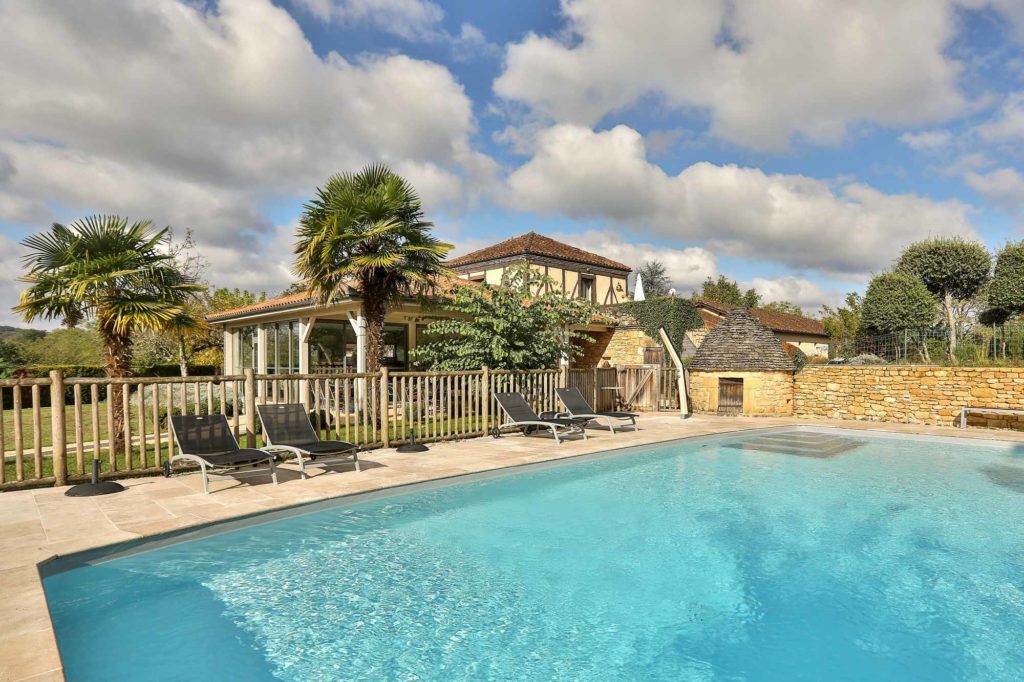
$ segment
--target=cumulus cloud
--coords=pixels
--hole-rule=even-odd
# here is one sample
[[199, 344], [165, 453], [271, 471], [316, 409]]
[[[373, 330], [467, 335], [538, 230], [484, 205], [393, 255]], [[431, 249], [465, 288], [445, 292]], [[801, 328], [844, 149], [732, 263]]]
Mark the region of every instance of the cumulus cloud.
[[989, 120], [975, 127], [974, 130], [982, 139], [995, 142], [1020, 140], [1024, 139], [1024, 92], [1017, 92], [1011, 94], [1003, 101], [993, 117]]
[[444, 13], [440, 6], [427, 0], [297, 0], [299, 6], [303, 7], [323, 21], [332, 21], [344, 24], [359, 24], [372, 26], [379, 30], [397, 35], [408, 40], [428, 39], [438, 30], [438, 26], [444, 17]]
[[965, 180], [970, 187], [998, 205], [1013, 210], [1018, 210], [1024, 208], [1024, 176], [1016, 169], [1005, 167], [987, 173], [969, 172], [965, 174]]
[[538, 136], [535, 156], [509, 175], [504, 201], [516, 209], [583, 219], [607, 219], [631, 227], [652, 230], [666, 238], [696, 244], [733, 255], [773, 260], [799, 268], [810, 268], [826, 274], [859, 277], [886, 266], [894, 253], [910, 242], [933, 234], [975, 234], [966, 217], [969, 206], [959, 201], [938, 201], [909, 194], [889, 195], [857, 182], [841, 182], [834, 186], [822, 180], [800, 175], [767, 173], [755, 168], [697, 162], [673, 177], [648, 160], [642, 135], [623, 125], [598, 133], [585, 127], [565, 124], [551, 127]]
[[713, 253], [701, 247], [672, 248], [647, 242], [629, 240], [620, 232], [597, 230], [588, 230], [582, 233], [561, 233], [550, 235], [554, 238], [586, 250], [598, 253], [630, 266], [635, 272], [646, 261], [659, 261], [665, 266], [667, 275], [679, 293], [684, 294], [699, 288], [705, 279], [717, 275], [716, 259]]
[[952, 133], [947, 130], [934, 130], [915, 133], [904, 133], [898, 139], [912, 149], [919, 151], [924, 151], [937, 149], [945, 147], [951, 143], [953, 139]]
[[828, 0], [810, 4], [801, 0], [706, 0], [682, 3], [675, 0], [647, 0], [642, 8], [615, 0], [561, 0], [564, 30], [552, 38], [531, 33], [507, 49], [505, 70], [494, 84], [500, 97], [527, 104], [536, 115], [559, 122], [593, 125], [609, 114], [635, 105], [647, 96], [679, 110], [695, 108], [709, 113], [712, 133], [729, 141], [761, 149], [785, 147], [795, 135], [823, 144], [841, 140], [851, 126], [864, 122], [899, 127], [949, 119], [963, 111], [967, 103], [955, 84], [962, 67], [946, 50], [957, 26], [951, 0], [903, 0], [894, 3], [871, 0]]
[[764, 302], [783, 301], [789, 301], [802, 308], [806, 314], [813, 314], [824, 304], [834, 303], [841, 299], [840, 293], [834, 289], [826, 290], [819, 285], [807, 279], [795, 276], [785, 276], [777, 278], [770, 278], [756, 277], [740, 285], [744, 289], [753, 288], [761, 295]]
[[[332, 173], [383, 159], [418, 184], [428, 209], [474, 196], [462, 188], [485, 185], [496, 173], [494, 161], [472, 149], [469, 137], [476, 131], [471, 101], [446, 67], [402, 55], [368, 56], [352, 62], [333, 52], [322, 59], [313, 50], [293, 17], [267, 0], [223, 0], [211, 5], [161, 0], [125, 4], [84, 0], [73, 3], [1, 3], [0, 17], [6, 36], [0, 43], [0, 79], [6, 91], [0, 117], [0, 218], [24, 222], [39, 221], [55, 206], [63, 213], [115, 212], [194, 230], [201, 245], [245, 255], [238, 267], [259, 268], [259, 254], [277, 229], [262, 213], [268, 200], [307, 196]], [[224, 268], [216, 276], [235, 276]]]

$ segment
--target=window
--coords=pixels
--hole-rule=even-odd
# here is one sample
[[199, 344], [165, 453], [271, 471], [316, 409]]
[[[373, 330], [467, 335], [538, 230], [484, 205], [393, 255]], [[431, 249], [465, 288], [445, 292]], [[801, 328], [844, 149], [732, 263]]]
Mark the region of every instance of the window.
[[247, 326], [235, 330], [235, 344], [233, 358], [234, 367], [236, 372], [249, 368], [257, 369], [257, 328], [254, 326]]
[[486, 279], [486, 274], [482, 273], [481, 274], [473, 275], [469, 276], [469, 281], [476, 283], [484, 283]]
[[357, 368], [357, 348], [355, 331], [349, 321], [327, 320], [316, 320], [309, 337], [310, 369], [312, 373], [336, 373], [355, 372]]
[[408, 356], [408, 329], [406, 325], [386, 325], [384, 329], [384, 338], [383, 342], [384, 348], [382, 365], [392, 369], [403, 370], [407, 368]]
[[591, 276], [581, 276], [579, 281], [578, 290], [578, 297], [592, 302], [594, 298], [594, 278]]
[[267, 374], [290, 374], [299, 372], [299, 333], [297, 320], [266, 325], [265, 329], [267, 346], [266, 350]]

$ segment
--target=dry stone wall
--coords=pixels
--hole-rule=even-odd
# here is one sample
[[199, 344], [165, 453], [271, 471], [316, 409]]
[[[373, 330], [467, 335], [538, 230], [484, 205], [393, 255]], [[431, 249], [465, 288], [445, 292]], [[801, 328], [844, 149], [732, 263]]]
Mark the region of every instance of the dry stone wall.
[[[958, 425], [962, 406], [1024, 409], [1024, 368], [987, 368], [900, 366], [808, 366], [794, 378], [794, 412], [796, 416], [942, 425]], [[997, 414], [970, 415], [969, 425], [1003, 428], [1024, 428], [1024, 418]]]
[[719, 379], [725, 378], [736, 379], [743, 379], [743, 414], [750, 416], [787, 416], [793, 413], [793, 376], [791, 372], [718, 372], [690, 371], [689, 392], [692, 410], [697, 413], [716, 413], [718, 409], [719, 395]]

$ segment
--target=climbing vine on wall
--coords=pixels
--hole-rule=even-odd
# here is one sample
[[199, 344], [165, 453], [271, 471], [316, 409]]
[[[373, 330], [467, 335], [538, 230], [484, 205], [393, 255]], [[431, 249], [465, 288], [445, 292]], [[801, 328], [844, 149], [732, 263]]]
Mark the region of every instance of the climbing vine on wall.
[[684, 298], [665, 296], [623, 303], [618, 306], [619, 311], [635, 319], [646, 334], [660, 343], [659, 328], [664, 327], [675, 349], [680, 352], [682, 348], [686, 331], [703, 327], [703, 321], [692, 301]]

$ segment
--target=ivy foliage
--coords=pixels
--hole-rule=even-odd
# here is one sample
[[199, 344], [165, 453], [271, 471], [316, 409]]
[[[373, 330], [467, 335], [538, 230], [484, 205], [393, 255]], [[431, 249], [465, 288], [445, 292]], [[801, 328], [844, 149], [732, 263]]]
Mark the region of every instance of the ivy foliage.
[[999, 252], [997, 256], [994, 275], [989, 290], [989, 307], [1000, 312], [995, 316], [1002, 317], [1002, 321], [1012, 316], [1024, 313], [1024, 241], [1006, 244]]
[[659, 328], [664, 327], [677, 352], [681, 352], [686, 332], [703, 327], [703, 322], [693, 301], [685, 298], [664, 296], [619, 304], [618, 310], [634, 318], [647, 335], [661, 343]]
[[551, 279], [526, 264], [519, 264], [505, 269], [500, 286], [457, 285], [439, 299], [437, 307], [458, 317], [430, 321], [420, 343], [412, 352], [414, 361], [419, 366], [438, 371], [467, 371], [486, 367], [508, 370], [555, 368], [564, 355], [572, 359], [583, 354], [582, 344], [593, 340], [588, 334], [570, 329], [574, 325], [586, 325], [592, 321], [595, 311], [589, 302], [564, 296]]
[[906, 329], [923, 329], [931, 327], [937, 319], [937, 308], [935, 299], [921, 280], [910, 273], [896, 271], [882, 274], [875, 277], [870, 283], [865, 294], [861, 308], [861, 326], [873, 333], [879, 334], [890, 333]]

